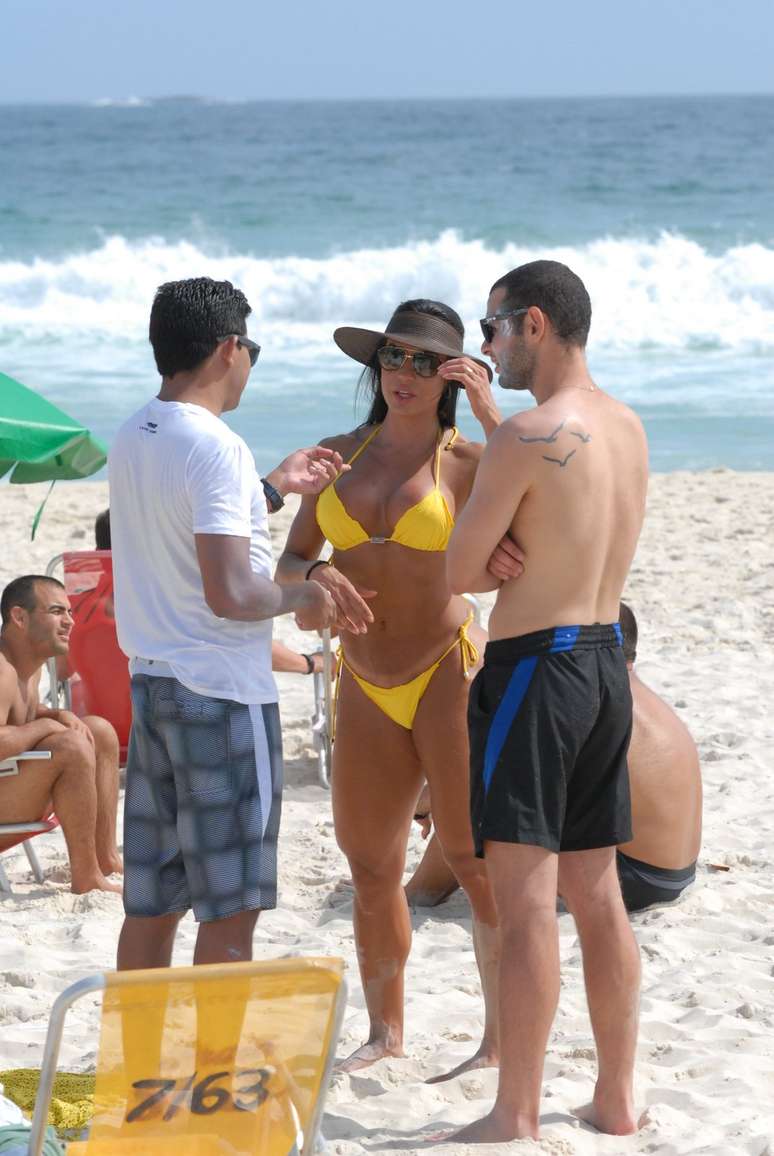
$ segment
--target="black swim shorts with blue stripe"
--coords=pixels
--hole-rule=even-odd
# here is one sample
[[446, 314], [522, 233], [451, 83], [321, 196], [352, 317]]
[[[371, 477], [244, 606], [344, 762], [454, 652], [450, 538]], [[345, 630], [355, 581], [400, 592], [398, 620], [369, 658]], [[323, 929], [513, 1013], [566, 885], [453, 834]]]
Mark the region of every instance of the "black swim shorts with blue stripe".
[[565, 626], [487, 643], [483, 665], [471, 688], [468, 716], [471, 747], [471, 813], [476, 854], [483, 858], [485, 841], [533, 844], [555, 852], [584, 850], [615, 845], [632, 839], [627, 754], [632, 724], [632, 702], [619, 625], [615, 625]]

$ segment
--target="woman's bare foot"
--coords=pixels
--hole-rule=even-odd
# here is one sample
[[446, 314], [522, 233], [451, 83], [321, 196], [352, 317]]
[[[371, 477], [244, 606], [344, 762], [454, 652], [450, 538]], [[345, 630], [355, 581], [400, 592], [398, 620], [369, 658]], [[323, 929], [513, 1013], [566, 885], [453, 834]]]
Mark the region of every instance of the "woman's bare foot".
[[90, 891], [97, 890], [118, 893], [122, 893], [123, 888], [122, 883], [108, 879], [100, 872], [92, 876], [81, 879], [72, 878], [71, 891], [75, 894], [84, 894]]
[[436, 1142], [451, 1143], [501, 1143], [524, 1138], [539, 1139], [539, 1121], [518, 1115], [506, 1115], [495, 1106], [488, 1115], [456, 1132], [443, 1134], [434, 1138]]
[[364, 1069], [386, 1057], [403, 1058], [405, 1054], [401, 1045], [390, 1045], [386, 1040], [377, 1040], [365, 1044], [358, 1048], [348, 1058], [335, 1062], [334, 1071], [347, 1074]]
[[612, 1135], [628, 1135], [636, 1132], [638, 1127], [631, 1103], [619, 1097], [614, 1101], [605, 1102], [602, 1097], [595, 1094], [594, 1100], [588, 1104], [573, 1109], [573, 1114], [578, 1118], [589, 1124], [599, 1132]]
[[484, 1040], [477, 1052], [469, 1059], [464, 1061], [448, 1072], [428, 1078], [424, 1083], [435, 1084], [453, 1079], [470, 1071], [492, 1067], [497, 1067], [499, 1063], [499, 1057], [495, 1049]]

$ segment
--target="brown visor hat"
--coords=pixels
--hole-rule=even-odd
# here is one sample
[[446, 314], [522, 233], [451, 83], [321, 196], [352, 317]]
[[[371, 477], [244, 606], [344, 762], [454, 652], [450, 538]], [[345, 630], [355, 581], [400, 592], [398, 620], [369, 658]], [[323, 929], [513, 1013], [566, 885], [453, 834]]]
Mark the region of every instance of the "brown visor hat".
[[[428, 314], [403, 311], [395, 311], [384, 332], [352, 327], [338, 327], [333, 334], [334, 341], [345, 354], [364, 365], [370, 364], [378, 348], [390, 340], [414, 347], [419, 350], [451, 358], [466, 356], [463, 347], [463, 338], [452, 325], [441, 318]], [[487, 363], [478, 357], [471, 357], [474, 361], [485, 369], [491, 383], [494, 372]]]

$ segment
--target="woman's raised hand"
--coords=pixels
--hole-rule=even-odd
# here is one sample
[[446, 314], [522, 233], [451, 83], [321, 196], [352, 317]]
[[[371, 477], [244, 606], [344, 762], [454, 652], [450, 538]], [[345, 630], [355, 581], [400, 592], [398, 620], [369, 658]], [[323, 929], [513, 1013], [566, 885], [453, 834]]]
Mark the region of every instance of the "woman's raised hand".
[[356, 634], [364, 634], [375, 619], [365, 600], [375, 597], [377, 592], [360, 587], [356, 587], [332, 565], [320, 566], [315, 568], [308, 580], [321, 584], [331, 595], [336, 605], [337, 613], [336, 625], [339, 630], [344, 630]]
[[494, 399], [486, 369], [471, 358], [464, 356], [447, 360], [440, 365], [438, 372], [445, 380], [457, 383], [464, 388], [474, 415], [481, 425], [487, 438], [500, 423], [502, 418]]

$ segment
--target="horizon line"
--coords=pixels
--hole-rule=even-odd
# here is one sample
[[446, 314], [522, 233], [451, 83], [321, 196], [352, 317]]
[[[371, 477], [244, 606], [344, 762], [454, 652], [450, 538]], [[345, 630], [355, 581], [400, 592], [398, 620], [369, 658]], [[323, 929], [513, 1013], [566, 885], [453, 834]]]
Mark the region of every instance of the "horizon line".
[[471, 96], [444, 95], [358, 96], [262, 96], [228, 97], [194, 93], [105, 95], [90, 97], [65, 97], [42, 99], [0, 99], [0, 108], [27, 107], [96, 106], [130, 108], [152, 103], [194, 103], [235, 105], [258, 104], [279, 104], [420, 103], [453, 103], [606, 100], [649, 100], [734, 99], [774, 97], [773, 90], [664, 92], [617, 92], [546, 94], [495, 94]]

